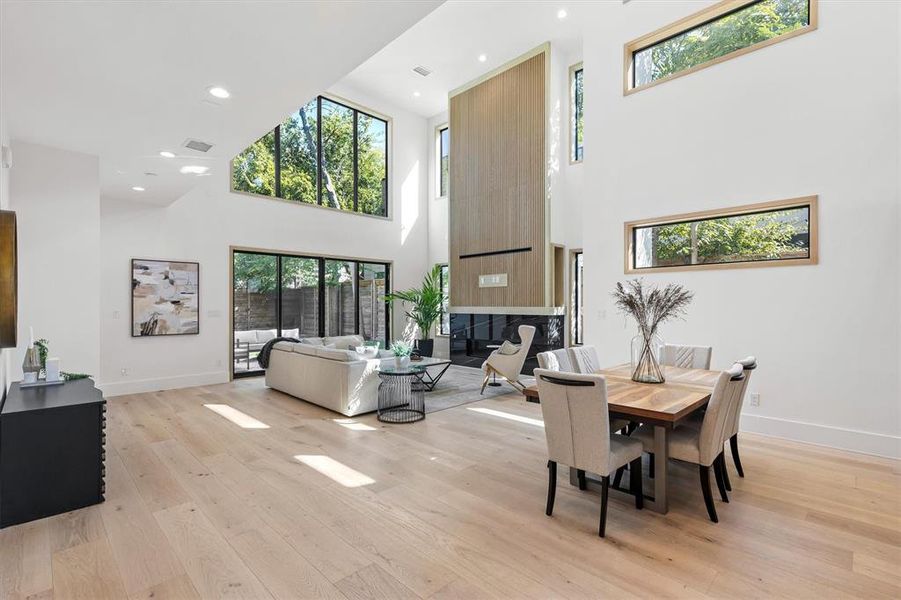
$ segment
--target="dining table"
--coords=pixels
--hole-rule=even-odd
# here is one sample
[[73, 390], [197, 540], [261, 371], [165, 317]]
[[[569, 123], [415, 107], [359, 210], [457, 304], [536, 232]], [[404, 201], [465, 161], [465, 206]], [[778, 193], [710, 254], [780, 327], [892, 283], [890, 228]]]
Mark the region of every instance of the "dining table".
[[[668, 512], [668, 448], [670, 432], [692, 414], [706, 406], [720, 372], [710, 370], [662, 366], [665, 383], [643, 383], [632, 381], [630, 364], [621, 364], [595, 371], [605, 377], [607, 388], [608, 410], [610, 417], [654, 426], [654, 438], [655, 472], [653, 482], [653, 496], [645, 495], [645, 507], [660, 513]], [[525, 387], [523, 394], [529, 402], [540, 402], [537, 384]], [[570, 467], [570, 484], [578, 486], [577, 470]], [[600, 481], [586, 476], [587, 481], [594, 486], [599, 485]]]

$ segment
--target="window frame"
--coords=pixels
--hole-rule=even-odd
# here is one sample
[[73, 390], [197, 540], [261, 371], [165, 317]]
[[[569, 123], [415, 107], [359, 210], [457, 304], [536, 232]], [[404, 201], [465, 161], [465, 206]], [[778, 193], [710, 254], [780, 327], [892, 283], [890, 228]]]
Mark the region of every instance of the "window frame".
[[[449, 265], [448, 263], [439, 263], [436, 265], [440, 267], [439, 276], [439, 286], [443, 294], [445, 282], [447, 286], [447, 297], [448, 309], [447, 313], [443, 308], [443, 300], [442, 303], [442, 308], [439, 312], [439, 324], [436, 333], [436, 337], [450, 337], [450, 332], [449, 309], [450, 305], [449, 301], [450, 297], [450, 288]], [[447, 322], [448, 329], [448, 333], [443, 333], [445, 321]]]
[[[229, 249], [229, 356], [230, 360], [229, 375], [232, 380], [245, 377], [262, 376], [266, 371], [260, 370], [234, 372], [234, 362], [235, 308], [234, 301], [234, 263], [236, 254], [251, 254], [275, 257], [276, 279], [279, 283], [275, 292], [275, 318], [278, 335], [282, 334], [283, 289], [283, 261], [287, 258], [297, 258], [317, 261], [319, 274], [318, 278], [317, 305], [318, 337], [326, 337], [325, 293], [325, 265], [326, 261], [353, 262], [355, 329], [360, 336], [360, 308], [359, 281], [360, 264], [385, 266], [385, 295], [391, 294], [393, 261], [365, 258], [325, 255], [233, 246]], [[384, 309], [385, 327], [385, 339], [377, 341], [384, 342], [386, 350], [393, 336], [392, 331], [393, 304], [386, 300]]]
[[[570, 298], [568, 306], [570, 314], [570, 325], [569, 329], [570, 339], [570, 346], [579, 346], [584, 344], [584, 251], [581, 249], [572, 249], [569, 256], [570, 274]], [[578, 258], [582, 256], [582, 272], [580, 273], [578, 269]], [[579, 318], [579, 313], [583, 314], [581, 320]], [[582, 293], [578, 293], [581, 285]], [[581, 304], [579, 303], [580, 295], [582, 300]]]
[[[637, 274], [697, 270], [814, 265], [818, 264], [818, 195], [808, 196], [709, 210], [673, 215], [651, 219], [624, 222], [624, 274]], [[793, 208], [808, 208], [808, 258], [799, 258], [756, 260], [657, 267], [635, 268], [634, 245], [635, 230], [652, 226], [672, 225], [686, 222], [777, 211]]]
[[719, 19], [731, 13], [765, 0], [723, 0], [713, 5], [624, 44], [623, 96], [626, 96], [655, 86], [743, 55], [816, 30], [818, 26], [818, 0], [808, 0], [808, 24], [793, 31], [761, 41], [643, 85], [634, 86], [634, 58], [635, 54], [668, 39], [679, 35], [699, 26]]
[[[435, 199], [446, 199], [449, 195], [449, 168], [448, 170], [447, 193], [441, 194], [442, 173], [441, 162], [442, 142], [441, 135], [443, 131], [448, 130], [448, 143], [450, 143], [450, 137], [449, 123], [444, 123], [435, 127], [435, 186]], [[448, 162], [450, 157], [448, 153]]]
[[582, 156], [578, 156], [577, 147], [577, 138], [576, 133], [579, 111], [577, 110], [575, 88], [576, 74], [581, 72], [583, 80], [582, 115], [584, 119], [584, 73], [583, 62], [581, 61], [569, 67], [568, 85], [569, 89], [569, 149], [568, 151], [570, 164], [581, 164], [584, 159], [584, 139], [583, 141]]
[[[349, 214], [385, 220], [393, 220], [391, 194], [393, 177], [391, 164], [393, 140], [393, 118], [345, 99], [329, 94], [320, 94], [303, 105], [316, 100], [317, 122], [316, 140], [317, 146], [316, 203], [286, 199], [281, 194], [281, 144], [280, 131], [281, 123], [263, 133], [258, 140], [272, 132], [275, 134], [274, 147], [274, 163], [275, 179], [273, 195], [268, 195], [234, 189], [234, 161], [241, 153], [229, 160], [229, 192], [236, 194], [288, 203], [294, 205], [313, 207]], [[359, 113], [384, 122], [386, 127], [385, 168], [386, 172], [385, 185], [385, 215], [364, 213], [357, 210], [358, 198], [358, 160], [354, 161], [354, 210], [335, 208], [322, 204], [322, 182], [321, 115], [323, 99], [353, 111], [353, 134], [354, 156], [358, 157], [358, 135], [357, 126]]]

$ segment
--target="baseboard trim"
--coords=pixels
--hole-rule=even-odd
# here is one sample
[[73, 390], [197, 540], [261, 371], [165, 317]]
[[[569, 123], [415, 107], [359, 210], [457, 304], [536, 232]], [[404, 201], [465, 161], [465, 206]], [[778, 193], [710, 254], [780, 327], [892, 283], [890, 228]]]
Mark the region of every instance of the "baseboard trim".
[[832, 426], [743, 413], [741, 419], [741, 430], [806, 443], [895, 459], [901, 459], [901, 437]]
[[129, 381], [107, 382], [98, 382], [97, 385], [106, 397], [151, 392], [224, 383], [229, 381], [228, 372], [220, 371], [179, 376]]

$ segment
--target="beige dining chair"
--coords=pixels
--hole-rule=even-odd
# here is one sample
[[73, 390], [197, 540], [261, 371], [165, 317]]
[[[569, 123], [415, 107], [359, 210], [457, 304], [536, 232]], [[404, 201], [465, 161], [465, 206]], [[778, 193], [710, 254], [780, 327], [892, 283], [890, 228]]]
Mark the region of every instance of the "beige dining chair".
[[483, 364], [482, 369], [485, 374], [480, 393], [484, 393], [485, 388], [492, 374], [498, 375], [505, 379], [509, 384], [520, 392], [526, 387], [520, 380], [520, 375], [522, 370], [536, 330], [535, 326], [527, 325], [519, 325], [518, 332], [521, 342], [515, 352], [510, 354], [502, 354], [500, 348], [492, 352]]
[[[587, 471], [601, 476], [601, 498], [599, 536], [605, 537], [608, 490], [610, 475], [629, 465], [630, 475], [630, 489], [634, 495], [636, 508], [643, 508], [641, 465], [642, 443], [623, 436], [610, 433], [605, 377], [596, 374], [584, 375], [537, 368], [534, 373], [538, 384], [549, 459], [547, 464], [549, 477], [546, 515], [552, 516], [555, 498], [558, 463], [577, 469], [582, 474]], [[580, 489], [585, 489], [584, 477], [580, 477]]]
[[540, 368], [556, 371], [571, 372], [575, 372], [574, 368], [567, 349], [557, 349], [538, 353], [536, 356]]
[[668, 344], [665, 344], [660, 347], [660, 361], [661, 365], [672, 366], [682, 368], [689, 368], [710, 370], [712, 351], [712, 347], [708, 346], [699, 346]]
[[[749, 356], [737, 362], [742, 366], [744, 376], [742, 389], [738, 400], [735, 404], [728, 420], [729, 426], [726, 433], [726, 437], [730, 444], [730, 449], [738, 475], [743, 478], [744, 473], [740, 458], [738, 447], [738, 435], [740, 424], [741, 412], [753, 370], [758, 366], [755, 356]], [[684, 426], [700, 429], [703, 422], [703, 414], [699, 411], [684, 422]], [[723, 479], [727, 491], [732, 491], [731, 483], [729, 478], [728, 469], [723, 460]]]
[[[712, 497], [710, 483], [710, 469], [712, 466], [722, 500], [728, 503], [728, 497], [722, 473], [724, 467], [723, 452], [727, 432], [731, 430], [731, 419], [736, 403], [740, 403], [745, 380], [741, 363], [735, 363], [731, 368], [720, 373], [707, 406], [700, 429], [689, 427], [677, 427], [670, 433], [668, 445], [670, 459], [698, 464], [701, 487], [710, 520], [716, 523], [718, 518]], [[654, 445], [654, 428], [648, 425], [643, 425], [632, 433], [631, 439], [637, 439], [642, 442], [645, 451], [653, 455]]]
[[591, 345], [569, 347], [567, 350], [575, 372], [586, 374], [595, 373], [600, 370], [600, 361], [595, 346]]

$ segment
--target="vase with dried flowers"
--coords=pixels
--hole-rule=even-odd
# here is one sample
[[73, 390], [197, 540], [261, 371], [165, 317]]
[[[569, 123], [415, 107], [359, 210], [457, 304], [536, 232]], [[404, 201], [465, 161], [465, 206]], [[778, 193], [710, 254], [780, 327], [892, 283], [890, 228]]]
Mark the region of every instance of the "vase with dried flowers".
[[622, 312], [630, 315], [636, 320], [639, 331], [632, 341], [631, 354], [632, 380], [645, 383], [664, 383], [665, 377], [659, 362], [659, 349], [661, 344], [657, 334], [659, 326], [666, 321], [683, 317], [686, 308], [693, 298], [693, 293], [678, 284], [668, 284], [663, 289], [645, 285], [642, 279], [637, 279], [617, 284], [613, 295], [617, 308]]

